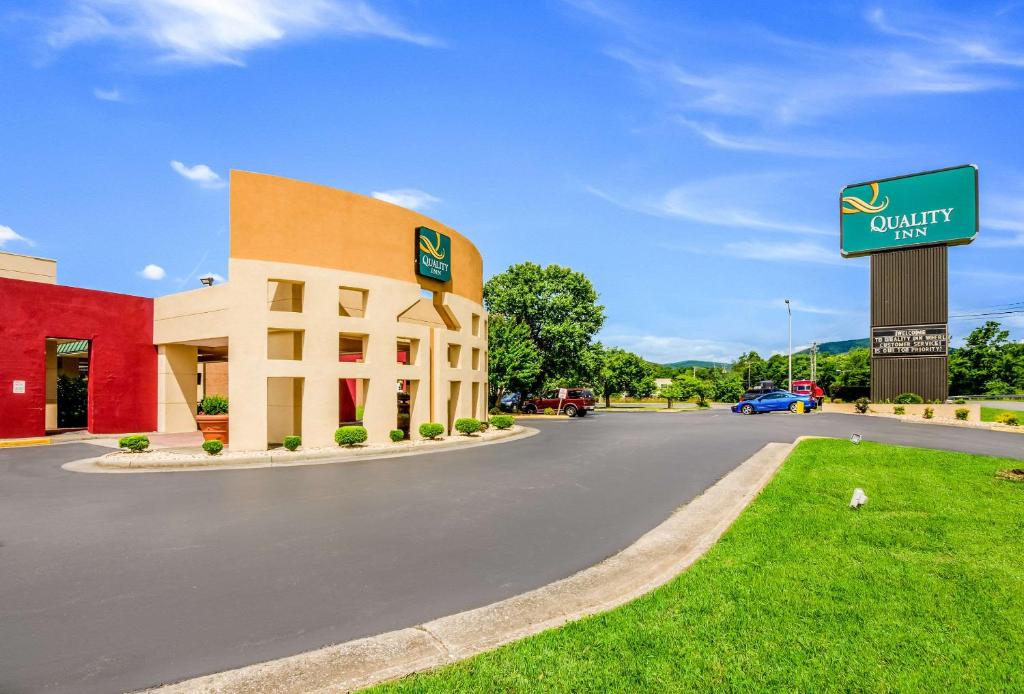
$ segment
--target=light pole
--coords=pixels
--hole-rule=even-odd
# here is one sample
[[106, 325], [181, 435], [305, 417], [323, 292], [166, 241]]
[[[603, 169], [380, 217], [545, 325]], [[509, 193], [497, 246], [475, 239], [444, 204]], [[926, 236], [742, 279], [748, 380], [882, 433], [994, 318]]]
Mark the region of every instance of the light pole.
[[792, 312], [790, 299], [786, 298], [785, 301], [787, 307], [788, 321], [788, 379], [787, 390], [792, 392]]

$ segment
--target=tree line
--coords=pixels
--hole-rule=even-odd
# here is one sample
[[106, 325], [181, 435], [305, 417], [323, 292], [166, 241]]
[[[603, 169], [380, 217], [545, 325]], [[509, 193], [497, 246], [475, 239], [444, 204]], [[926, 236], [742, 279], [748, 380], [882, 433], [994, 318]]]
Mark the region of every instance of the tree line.
[[[607, 401], [620, 394], [638, 399], [657, 395], [668, 400], [736, 402], [746, 389], [768, 379], [783, 388], [788, 376], [788, 355], [774, 354], [765, 359], [756, 352], [744, 353], [725, 368], [678, 369], [652, 363], [633, 353], [617, 347], [606, 347], [594, 338], [607, 318], [593, 284], [583, 273], [558, 265], [541, 266], [527, 261], [491, 278], [484, 286], [484, 302], [489, 314], [489, 377], [492, 402], [497, 402], [507, 393], [536, 393], [560, 386], [590, 386]], [[1024, 344], [1009, 341], [1009, 332], [992, 320], [972, 332], [961, 348], [951, 350], [949, 358], [950, 394], [1007, 394], [1024, 391]], [[818, 354], [816, 360], [817, 383], [830, 396], [850, 401], [868, 393], [870, 381], [870, 349], [858, 348], [843, 354]], [[811, 355], [803, 353], [793, 355], [793, 380], [810, 378]], [[672, 378], [671, 384], [657, 388], [655, 378]]]

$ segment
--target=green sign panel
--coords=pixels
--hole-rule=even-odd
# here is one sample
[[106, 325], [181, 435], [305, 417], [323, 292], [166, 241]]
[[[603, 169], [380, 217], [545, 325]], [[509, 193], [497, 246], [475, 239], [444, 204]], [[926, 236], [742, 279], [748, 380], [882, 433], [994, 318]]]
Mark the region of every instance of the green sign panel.
[[451, 241], [449, 236], [425, 227], [417, 227], [416, 232], [416, 240], [417, 272], [422, 276], [443, 282], [448, 282], [451, 278]]
[[848, 186], [842, 190], [840, 198], [841, 253], [845, 257], [864, 255], [880, 251], [927, 245], [953, 245], [970, 243], [978, 233], [978, 170], [973, 164]]

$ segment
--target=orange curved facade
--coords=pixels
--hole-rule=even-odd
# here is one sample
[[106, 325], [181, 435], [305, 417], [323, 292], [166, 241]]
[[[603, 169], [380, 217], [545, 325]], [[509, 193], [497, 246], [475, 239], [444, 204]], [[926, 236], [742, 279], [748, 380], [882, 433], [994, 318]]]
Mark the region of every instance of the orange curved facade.
[[[481, 254], [468, 239], [444, 224], [410, 210], [382, 201], [335, 188], [264, 174], [232, 170], [230, 187], [231, 227], [231, 258], [290, 263], [362, 273], [416, 283], [431, 291], [451, 293], [478, 304], [482, 303], [483, 268]], [[414, 231], [421, 225], [450, 236], [452, 256], [452, 280], [443, 283], [417, 274], [414, 253]]]

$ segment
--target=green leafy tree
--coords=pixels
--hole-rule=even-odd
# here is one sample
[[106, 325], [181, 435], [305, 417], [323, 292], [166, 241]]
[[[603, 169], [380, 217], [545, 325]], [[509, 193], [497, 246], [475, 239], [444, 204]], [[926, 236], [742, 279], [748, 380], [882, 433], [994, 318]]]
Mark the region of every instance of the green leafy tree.
[[733, 373], [711, 381], [711, 392], [710, 397], [717, 402], [737, 402], [745, 391], [745, 383], [738, 374]]
[[528, 325], [524, 322], [515, 320], [500, 314], [494, 314], [489, 317], [488, 334], [488, 357], [489, 381], [493, 402], [498, 402], [506, 392], [521, 392], [529, 390], [533, 387], [541, 370], [541, 356], [533, 342]]
[[604, 349], [602, 365], [595, 384], [604, 397], [606, 406], [610, 406], [611, 395], [622, 394], [637, 398], [649, 397], [656, 391], [656, 385], [648, 362], [635, 354], [619, 348]]
[[1010, 382], [1016, 381], [1018, 365], [1013, 358], [1018, 350], [1009, 341], [1009, 331], [1003, 329], [997, 321], [988, 321], [984, 324], [973, 330], [966, 339], [963, 347], [952, 351], [949, 361], [951, 389], [955, 394], [979, 394], [988, 392], [986, 385], [991, 381], [1002, 381], [1009, 387]]
[[589, 279], [582, 273], [557, 265], [542, 266], [529, 262], [515, 265], [488, 280], [484, 287], [484, 304], [492, 316], [499, 313], [512, 321], [526, 323], [530, 336], [541, 356], [541, 367], [533, 382], [533, 390], [539, 389], [543, 384], [573, 377], [578, 371], [581, 362], [589, 357], [592, 339], [602, 326], [605, 318], [604, 307], [597, 303], [598, 295]]
[[678, 401], [685, 400], [689, 397], [684, 390], [681, 385], [673, 381], [672, 383], [664, 385], [658, 390], [659, 397], [666, 399], [668, 408], [671, 408], [673, 401]]
[[698, 405], [702, 407], [707, 406], [707, 399], [711, 396], [713, 391], [711, 383], [707, 381], [693, 376], [689, 374], [684, 374], [673, 381], [673, 384], [678, 384], [683, 399], [697, 398]]

